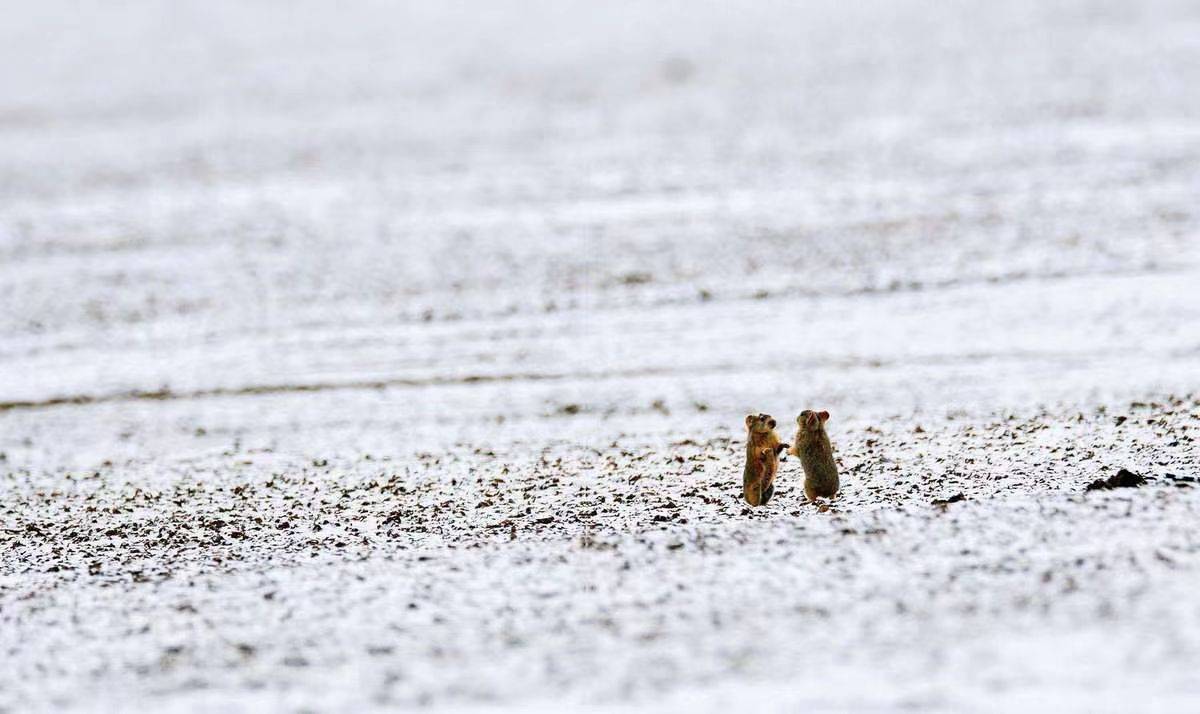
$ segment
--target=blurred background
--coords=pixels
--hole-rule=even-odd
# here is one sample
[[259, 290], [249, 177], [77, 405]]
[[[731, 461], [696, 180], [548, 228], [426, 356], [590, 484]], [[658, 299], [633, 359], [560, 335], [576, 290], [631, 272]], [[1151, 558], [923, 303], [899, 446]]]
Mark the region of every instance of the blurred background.
[[[1193, 2], [1087, 2], [696, 3], [174, 3], [21, 3], [0, 24], [0, 330], [0, 401], [19, 402], [131, 393], [543, 375], [675, 375], [667, 398], [700, 399], [714, 372], [754, 382], [810, 375], [819, 398], [850, 401], [859, 381], [846, 369], [927, 366], [1014, 373], [1008, 384], [1079, 369], [1089, 387], [1133, 366], [1195, 358], [1195, 342], [1178, 342], [1180, 301], [1161, 302], [1195, 278], [1196, 244], [1200, 157], [1200, 11]], [[938, 404], [979, 386], [969, 379], [920, 387]], [[863, 399], [900, 379], [865, 375]], [[716, 394], [710, 398], [738, 410], [753, 400]], [[1038, 385], [1003, 397], [1033, 398]]]

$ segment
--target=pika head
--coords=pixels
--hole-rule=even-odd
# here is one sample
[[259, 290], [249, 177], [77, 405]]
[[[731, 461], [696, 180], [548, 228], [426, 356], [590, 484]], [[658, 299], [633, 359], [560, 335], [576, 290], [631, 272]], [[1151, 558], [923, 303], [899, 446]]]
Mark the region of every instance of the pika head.
[[812, 432], [819, 431], [830, 416], [829, 412], [825, 411], [815, 411], [806, 409], [799, 414], [796, 421], [799, 427], [803, 430]]
[[759, 414], [755, 415], [747, 415], [745, 419], [746, 426], [751, 433], [770, 433], [777, 425], [776, 420], [769, 415], [765, 414]]

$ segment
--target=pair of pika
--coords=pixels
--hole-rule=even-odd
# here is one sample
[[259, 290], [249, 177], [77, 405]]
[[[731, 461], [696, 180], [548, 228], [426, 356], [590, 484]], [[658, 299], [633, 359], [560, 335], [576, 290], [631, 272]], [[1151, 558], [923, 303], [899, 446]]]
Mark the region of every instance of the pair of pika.
[[837, 494], [840, 484], [831, 444], [824, 426], [830, 415], [827, 411], [803, 410], [796, 419], [798, 428], [794, 445], [782, 443], [774, 430], [778, 423], [767, 414], [748, 415], [745, 421], [748, 432], [746, 462], [743, 477], [743, 491], [746, 501], [753, 506], [765, 505], [774, 493], [774, 480], [778, 471], [779, 455], [784, 449], [800, 459], [805, 475], [804, 491], [809, 501], [824, 497], [832, 497]]

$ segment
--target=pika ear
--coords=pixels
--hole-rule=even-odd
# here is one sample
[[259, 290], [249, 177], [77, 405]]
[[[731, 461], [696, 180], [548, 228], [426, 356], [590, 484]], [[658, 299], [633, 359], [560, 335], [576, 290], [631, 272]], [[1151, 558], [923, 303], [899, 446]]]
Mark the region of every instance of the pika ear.
[[822, 411], [818, 413], [819, 421], [823, 422], [827, 421], [830, 417], [829, 411]]
[[750, 427], [753, 423], [755, 416], [752, 414], [748, 414], [745, 418], [745, 423], [746, 427]]

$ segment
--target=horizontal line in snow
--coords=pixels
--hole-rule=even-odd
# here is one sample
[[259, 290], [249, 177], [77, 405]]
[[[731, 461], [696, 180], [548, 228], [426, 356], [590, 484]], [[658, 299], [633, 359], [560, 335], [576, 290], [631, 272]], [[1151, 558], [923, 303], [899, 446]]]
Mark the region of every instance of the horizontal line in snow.
[[226, 397], [364, 390], [520, 382], [538, 382], [574, 380], [591, 381], [667, 376], [731, 375], [748, 371], [771, 372], [835, 367], [844, 369], [865, 368], [875, 369], [902, 366], [931, 366], [992, 360], [1075, 360], [1096, 357], [1089, 353], [1043, 353], [1014, 352], [1010, 353], [976, 353], [956, 355], [934, 354], [888, 359], [871, 358], [821, 359], [807, 365], [790, 362], [786, 364], [760, 363], [752, 367], [730, 364], [686, 367], [644, 367], [596, 372], [550, 373], [515, 373], [417, 378], [402, 377], [334, 382], [317, 382], [294, 384], [262, 384], [231, 387], [210, 387], [178, 392], [169, 388], [124, 390], [105, 394], [79, 394], [24, 400], [0, 401], [0, 412], [51, 408], [61, 406], [144, 401], [169, 401]]

